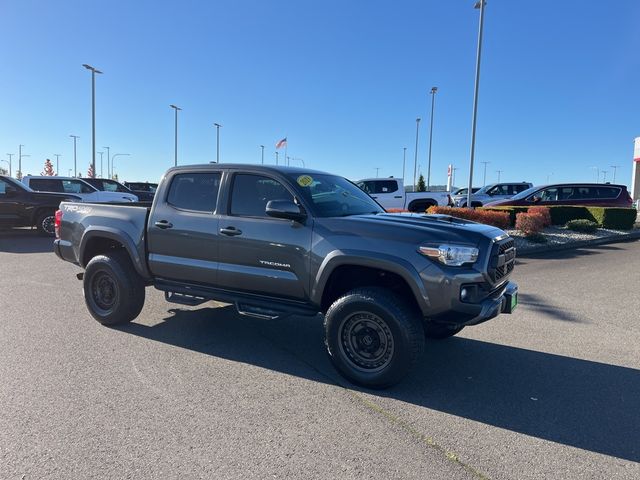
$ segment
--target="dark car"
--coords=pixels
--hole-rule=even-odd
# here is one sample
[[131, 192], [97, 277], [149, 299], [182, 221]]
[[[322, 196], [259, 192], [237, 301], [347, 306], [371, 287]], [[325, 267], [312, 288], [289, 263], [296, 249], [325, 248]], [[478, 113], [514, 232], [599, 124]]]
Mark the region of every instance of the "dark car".
[[137, 196], [139, 201], [144, 202], [149, 202], [153, 200], [153, 195], [143, 192], [132, 191], [131, 189], [115, 180], [102, 178], [83, 178], [81, 179], [90, 184], [97, 189], [101, 191], [113, 192], [128, 193]]
[[491, 202], [485, 206], [550, 206], [554, 205], [583, 206], [622, 207], [627, 208], [632, 206], [632, 200], [625, 185], [585, 183], [566, 183], [532, 187], [509, 199]]
[[158, 186], [158, 183], [140, 182], [124, 182], [124, 185], [128, 188], [142, 200], [147, 201], [152, 201]]
[[11, 177], [0, 175], [0, 226], [7, 227], [30, 227], [35, 226], [41, 234], [52, 236], [54, 235], [55, 212], [62, 201], [76, 202], [81, 200], [80, 197], [67, 194], [48, 193], [36, 192]]

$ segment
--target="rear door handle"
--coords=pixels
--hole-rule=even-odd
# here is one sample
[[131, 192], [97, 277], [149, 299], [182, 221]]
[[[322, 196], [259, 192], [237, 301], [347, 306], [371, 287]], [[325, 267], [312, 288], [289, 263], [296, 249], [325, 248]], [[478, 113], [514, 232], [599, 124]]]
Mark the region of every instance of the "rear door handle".
[[228, 228], [224, 228], [220, 229], [220, 233], [229, 236], [234, 236], [241, 235], [242, 231], [233, 227], [226, 227]]
[[162, 220], [160, 221], [156, 221], [154, 224], [155, 226], [159, 228], [164, 229], [172, 228], [173, 226], [174, 225], [166, 220]]
[[401, 196], [394, 196], [395, 199], [399, 199], [403, 197]]

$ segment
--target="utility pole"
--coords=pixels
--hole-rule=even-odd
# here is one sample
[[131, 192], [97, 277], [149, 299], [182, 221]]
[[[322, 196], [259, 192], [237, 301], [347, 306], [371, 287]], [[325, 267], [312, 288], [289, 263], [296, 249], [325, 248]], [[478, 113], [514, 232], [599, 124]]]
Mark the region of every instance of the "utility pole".
[[429, 149], [428, 160], [427, 183], [427, 191], [431, 190], [430, 189], [430, 180], [431, 164], [432, 142], [433, 127], [434, 111], [435, 98], [438, 88], [433, 86], [430, 93], [432, 97], [431, 114], [430, 126]]
[[174, 166], [177, 166], [178, 150], [178, 111], [182, 109], [180, 108], [175, 105], [172, 104], [169, 106], [175, 110], [174, 133]]
[[483, 161], [482, 164], [484, 164], [484, 169], [483, 182], [483, 186], [487, 185], [486, 184], [486, 170], [487, 164], [491, 163], [488, 161]]
[[478, 38], [476, 68], [474, 91], [474, 99], [472, 121], [472, 133], [470, 158], [469, 179], [467, 195], [467, 204], [468, 208], [471, 208], [471, 201], [473, 178], [476, 133], [478, 94], [479, 90], [481, 54], [483, 28], [485, 0], [479, 0], [473, 7], [480, 10]]
[[376, 171], [376, 178], [378, 178], [379, 174], [378, 176], [380, 168], [378, 167], [374, 167]]
[[402, 172], [403, 186], [405, 182], [405, 173], [406, 157], [406, 153], [407, 147], [403, 147], [403, 166]]
[[111, 170], [110, 163], [110, 147], [108, 146], [106, 147], [102, 147], [107, 150], [107, 168], [108, 178], [111, 178], [111, 173], [110, 175]]
[[498, 183], [500, 182], [501, 174], [502, 172], [503, 174], [503, 170], [496, 170], [496, 171], [498, 174]]
[[418, 148], [419, 126], [421, 119], [419, 116], [417, 119], [416, 117], [416, 131], [415, 148], [414, 169], [413, 182], [412, 191], [415, 192], [416, 190], [416, 176], [417, 170]]
[[71, 138], [73, 138], [74, 150], [74, 177], [77, 177], [77, 139], [81, 137], [74, 135], [70, 135]]
[[15, 155], [11, 153], [7, 153], [7, 154], [9, 158], [9, 175], [11, 178], [12, 174], [12, 156]]
[[54, 155], [56, 158], [56, 175], [58, 175], [60, 174], [59, 169], [59, 157], [62, 155], [58, 154], [54, 154]]
[[97, 152], [100, 156], [100, 178], [103, 178], [103, 156], [104, 152]]
[[264, 145], [260, 145], [261, 151], [261, 164], [264, 164], [264, 150], [265, 146]]

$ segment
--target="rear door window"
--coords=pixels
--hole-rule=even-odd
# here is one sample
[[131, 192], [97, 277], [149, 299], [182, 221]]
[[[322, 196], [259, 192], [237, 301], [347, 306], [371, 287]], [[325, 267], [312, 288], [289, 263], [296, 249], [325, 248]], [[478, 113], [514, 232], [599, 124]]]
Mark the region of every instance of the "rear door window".
[[84, 182], [76, 180], [61, 180], [63, 192], [68, 193], [87, 193], [87, 194], [95, 192], [93, 188]]
[[175, 175], [172, 179], [167, 198], [167, 203], [176, 208], [194, 211], [210, 213], [214, 212], [216, 208], [221, 176], [221, 173], [185, 173]]
[[616, 187], [606, 187], [602, 186], [604, 187], [597, 187], [597, 190], [598, 198], [603, 199], [614, 199], [618, 197], [620, 192], [620, 189]]

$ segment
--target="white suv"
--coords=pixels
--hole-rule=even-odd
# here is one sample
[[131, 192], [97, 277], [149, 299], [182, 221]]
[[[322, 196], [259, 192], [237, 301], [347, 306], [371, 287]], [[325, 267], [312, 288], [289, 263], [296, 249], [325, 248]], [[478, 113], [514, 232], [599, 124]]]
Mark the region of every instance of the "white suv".
[[53, 176], [26, 176], [22, 178], [22, 182], [33, 190], [37, 191], [46, 192], [68, 193], [80, 197], [83, 202], [138, 202], [137, 196], [128, 193], [100, 191], [86, 182], [78, 178]]

